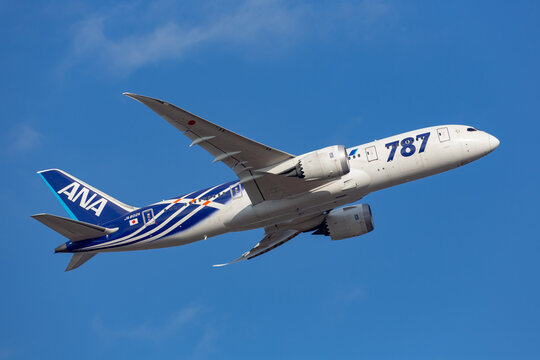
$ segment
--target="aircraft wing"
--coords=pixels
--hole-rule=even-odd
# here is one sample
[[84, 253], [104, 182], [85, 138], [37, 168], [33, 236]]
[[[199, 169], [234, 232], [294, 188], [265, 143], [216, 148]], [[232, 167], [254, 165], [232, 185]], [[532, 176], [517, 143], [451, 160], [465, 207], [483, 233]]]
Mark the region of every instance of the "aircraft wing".
[[215, 267], [219, 267], [242, 261], [240, 260], [251, 259], [272, 250], [290, 240], [301, 233], [300, 231], [292, 229], [283, 229], [277, 231], [266, 234], [265, 237], [250, 250], [246, 252], [240, 257], [228, 263], [222, 264], [212, 265]]
[[297, 236], [301, 233], [313, 230], [323, 221], [326, 215], [325, 213], [320, 213], [318, 214], [310, 215], [295, 219], [287, 222], [265, 227], [265, 237], [250, 250], [246, 252], [240, 257], [228, 263], [213, 265], [215, 267], [220, 267], [244, 260], [248, 260], [268, 252], [274, 249]]
[[266, 200], [278, 199], [306, 191], [318, 185], [318, 181], [306, 182], [297, 178], [290, 178], [283, 176], [264, 173], [256, 171], [290, 160], [295, 156], [249, 139], [201, 118], [164, 101], [140, 95], [129, 93], [124, 94], [144, 104], [178, 129], [192, 141], [190, 146], [198, 145], [214, 156], [213, 162], [222, 161], [235, 172], [241, 181], [253, 204]]

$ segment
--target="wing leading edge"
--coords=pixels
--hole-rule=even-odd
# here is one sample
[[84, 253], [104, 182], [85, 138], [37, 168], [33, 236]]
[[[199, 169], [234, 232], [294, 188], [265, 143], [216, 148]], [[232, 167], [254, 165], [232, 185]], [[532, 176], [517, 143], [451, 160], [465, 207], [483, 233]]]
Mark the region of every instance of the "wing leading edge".
[[233, 170], [241, 180], [251, 200], [255, 204], [267, 199], [264, 188], [258, 180], [266, 175], [254, 171], [294, 158], [292, 155], [249, 139], [201, 118], [164, 101], [140, 95], [129, 93], [124, 94], [138, 101], [147, 106], [188, 137], [192, 142], [190, 146], [198, 145], [214, 156], [213, 162], [221, 161]]

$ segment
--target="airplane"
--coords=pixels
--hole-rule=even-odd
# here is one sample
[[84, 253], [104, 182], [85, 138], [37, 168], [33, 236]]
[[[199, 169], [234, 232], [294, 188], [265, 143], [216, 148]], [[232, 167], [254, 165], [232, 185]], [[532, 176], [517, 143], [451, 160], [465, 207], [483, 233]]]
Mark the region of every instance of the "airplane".
[[264, 238], [252, 248], [231, 262], [213, 266], [222, 266], [263, 255], [304, 232], [328, 236], [332, 240], [340, 240], [364, 235], [375, 229], [369, 204], [348, 205], [358, 201], [370, 193], [460, 167], [487, 155], [499, 146], [499, 139], [487, 133], [467, 125], [439, 125], [412, 131], [348, 148], [343, 145], [330, 146], [296, 156], [262, 144], [242, 136], [161, 100], [131, 93], [123, 93], [148, 107], [180, 131], [192, 141], [190, 146], [200, 146], [214, 157], [213, 163], [222, 162], [236, 174], [238, 179], [139, 208], [121, 202], [62, 170], [54, 169], [44, 170], [37, 172], [66, 210], [70, 218], [47, 214], [37, 214], [32, 217], [69, 239], [55, 249], [55, 253], [74, 253], [65, 271], [76, 269], [98, 253], [161, 248], [183, 245], [227, 233], [260, 228], [264, 228]]

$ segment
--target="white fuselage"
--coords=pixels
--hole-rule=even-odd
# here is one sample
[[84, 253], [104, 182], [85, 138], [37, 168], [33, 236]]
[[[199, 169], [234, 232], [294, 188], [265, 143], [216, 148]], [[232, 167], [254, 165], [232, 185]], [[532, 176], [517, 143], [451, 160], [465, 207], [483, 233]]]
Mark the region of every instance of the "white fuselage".
[[[153, 241], [110, 249], [104, 251], [118, 251], [157, 248], [181, 245], [229, 232], [239, 231], [293, 222], [298, 219], [305, 219], [325, 211], [357, 201], [372, 192], [453, 169], [485, 156], [497, 147], [499, 142], [495, 137], [467, 126], [459, 125], [442, 125], [412, 131], [353, 147], [348, 148], [350, 172], [309, 191], [295, 196], [276, 200], [269, 200], [253, 205], [244, 190], [237, 194], [228, 202], [207, 218], [185, 231]], [[305, 230], [309, 230], [309, 222]]]

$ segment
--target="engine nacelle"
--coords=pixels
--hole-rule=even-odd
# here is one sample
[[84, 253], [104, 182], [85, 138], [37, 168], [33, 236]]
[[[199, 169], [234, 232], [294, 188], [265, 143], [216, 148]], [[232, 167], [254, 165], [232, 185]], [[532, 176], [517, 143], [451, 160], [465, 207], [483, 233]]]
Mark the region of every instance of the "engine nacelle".
[[299, 158], [294, 175], [306, 180], [320, 180], [338, 177], [349, 173], [350, 169], [348, 156], [345, 147], [342, 145], [335, 145], [311, 152]]
[[350, 206], [331, 210], [323, 222], [314, 234], [323, 234], [331, 237], [332, 240], [340, 240], [365, 234], [372, 231], [374, 227], [372, 215], [369, 205], [365, 204], [360, 204], [360, 205]]

